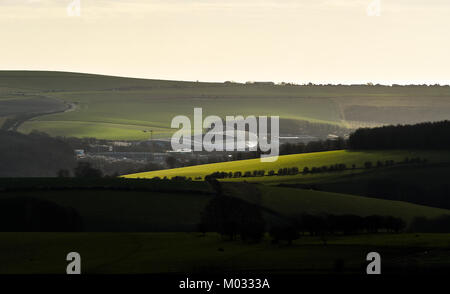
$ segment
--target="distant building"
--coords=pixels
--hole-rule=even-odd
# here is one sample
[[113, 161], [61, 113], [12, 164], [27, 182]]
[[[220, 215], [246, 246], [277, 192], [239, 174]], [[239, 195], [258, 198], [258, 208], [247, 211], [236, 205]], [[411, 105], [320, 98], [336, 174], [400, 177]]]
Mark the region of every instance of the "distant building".
[[274, 86], [276, 84], [273, 82], [254, 82], [254, 85], [270, 86]]
[[338, 140], [339, 138], [339, 136], [333, 134], [329, 134], [327, 137], [327, 139], [332, 140]]
[[127, 147], [131, 146], [133, 144], [129, 142], [117, 141], [116, 141], [112, 143], [114, 146]]
[[273, 86], [276, 84], [273, 82], [257, 82], [250, 81], [246, 82], [247, 85], [251, 85], [264, 86]]
[[171, 150], [166, 152], [171, 153], [189, 153], [193, 152], [193, 150], [189, 148], [180, 148], [182, 149], [178, 149], [173, 151]]
[[77, 150], [73, 150], [75, 151], [75, 156], [76, 154], [77, 158], [81, 158], [85, 157], [85, 151], [82, 149], [75, 149]]

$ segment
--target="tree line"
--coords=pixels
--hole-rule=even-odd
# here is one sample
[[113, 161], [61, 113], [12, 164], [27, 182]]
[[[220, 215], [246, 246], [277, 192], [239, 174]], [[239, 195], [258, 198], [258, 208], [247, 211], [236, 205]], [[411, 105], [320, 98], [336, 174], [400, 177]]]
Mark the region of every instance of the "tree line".
[[441, 149], [450, 149], [450, 121], [446, 121], [421, 123], [413, 125], [408, 125], [386, 126], [374, 128], [364, 128], [356, 130], [355, 132], [351, 134], [348, 140], [348, 147], [351, 149]]
[[367, 233], [377, 233], [381, 232], [396, 233], [400, 233], [404, 231], [406, 227], [405, 221], [399, 217], [374, 215], [363, 217], [351, 214], [339, 215], [328, 214], [324, 215], [301, 214], [293, 217], [290, 223], [286, 223], [281, 225], [273, 226], [269, 231], [273, 243], [277, 243], [280, 241], [286, 241], [290, 244], [303, 235], [316, 236], [321, 237], [325, 243], [328, 236], [335, 235], [351, 235]]
[[203, 211], [199, 227], [199, 231], [203, 233], [210, 232], [217, 232], [224, 238], [231, 240], [236, 240], [239, 236], [242, 241], [258, 242], [262, 240], [266, 232], [268, 232], [273, 242], [285, 241], [291, 243], [302, 235], [319, 236], [324, 237], [324, 236], [341, 234], [346, 235], [355, 234], [384, 232], [399, 233], [406, 229], [406, 224], [404, 220], [398, 217], [374, 215], [363, 217], [356, 215], [349, 214], [343, 215], [319, 215], [303, 214], [285, 219], [285, 221], [279, 224], [269, 226], [263, 217], [262, 210], [259, 206], [234, 197], [221, 195], [213, 198], [207, 205]]
[[11, 131], [0, 130], [0, 177], [55, 177], [59, 169], [68, 168], [72, 168], [76, 166], [76, 161], [73, 150], [70, 146], [61, 140], [53, 138], [43, 133], [34, 131], [27, 135]]
[[[282, 176], [304, 174], [312, 174], [328, 172], [335, 172], [358, 168], [355, 163], [348, 167], [344, 162], [335, 164], [311, 167], [304, 167], [301, 172], [298, 167], [293, 167], [279, 168], [277, 171], [273, 170], [266, 171], [262, 170], [245, 171], [223, 172], [218, 171], [210, 174], [205, 177], [206, 181], [213, 179], [221, 179], [242, 178], [253, 177], [276, 176]], [[426, 164], [428, 161], [419, 157], [410, 158], [406, 156], [403, 161], [396, 162], [393, 160], [379, 160], [374, 162], [370, 161], [366, 161], [361, 168], [369, 169], [374, 168], [388, 167], [397, 164]], [[202, 178], [194, 178], [198, 180]], [[179, 178], [185, 178], [184, 176]]]
[[446, 120], [445, 121], [420, 123], [412, 125], [394, 125], [372, 128], [361, 128], [351, 133], [348, 139], [344, 139], [340, 137], [333, 139], [314, 141], [307, 143], [285, 143], [280, 146], [280, 155], [297, 154], [304, 153], [351, 149], [412, 149], [450, 149], [450, 121]]

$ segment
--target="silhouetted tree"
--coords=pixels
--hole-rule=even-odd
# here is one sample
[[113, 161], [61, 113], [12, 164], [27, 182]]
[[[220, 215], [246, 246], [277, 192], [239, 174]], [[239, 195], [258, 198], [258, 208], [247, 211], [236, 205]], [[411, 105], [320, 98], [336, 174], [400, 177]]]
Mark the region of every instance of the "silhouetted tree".
[[168, 167], [171, 168], [175, 168], [177, 164], [177, 162], [176, 158], [172, 156], [167, 156], [169, 157], [166, 157], [165, 161]]
[[60, 169], [58, 172], [57, 176], [60, 178], [66, 178], [70, 177], [70, 171], [66, 169]]
[[291, 245], [293, 241], [298, 239], [300, 236], [296, 227], [292, 225], [279, 225], [271, 228], [269, 232], [270, 235], [273, 243], [277, 243], [280, 241], [287, 241], [288, 244]]
[[89, 162], [78, 162], [78, 166], [74, 169], [74, 173], [75, 177], [82, 178], [101, 178], [103, 173], [99, 170], [95, 168], [93, 168]]
[[403, 231], [406, 226], [406, 224], [401, 218], [397, 218], [392, 216], [387, 216], [389, 217], [385, 217], [384, 221], [384, 225], [387, 230], [391, 232], [399, 233], [399, 232]]
[[377, 233], [383, 226], [383, 217], [382, 217], [378, 215], [372, 215], [364, 218], [364, 226], [368, 233]]
[[219, 196], [213, 198], [206, 206], [202, 214], [202, 222], [207, 230], [217, 232], [223, 236], [227, 236], [231, 240], [235, 239], [237, 235], [240, 235], [242, 240], [247, 241], [258, 241], [262, 239], [265, 229], [265, 222], [258, 207], [242, 200], [233, 197], [223, 196]]
[[372, 162], [370, 162], [368, 161], [364, 163], [364, 167], [367, 169], [372, 168]]

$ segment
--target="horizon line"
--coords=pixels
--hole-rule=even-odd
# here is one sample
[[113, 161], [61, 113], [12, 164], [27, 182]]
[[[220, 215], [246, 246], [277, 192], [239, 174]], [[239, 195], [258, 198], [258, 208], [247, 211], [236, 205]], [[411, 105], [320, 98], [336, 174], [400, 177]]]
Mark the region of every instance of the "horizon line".
[[48, 72], [61, 73], [74, 74], [91, 75], [109, 77], [129, 79], [133, 79], [155, 81], [179, 82], [192, 83], [199, 83], [222, 84], [228, 83], [244, 85], [248, 85], [262, 83], [273, 83], [274, 86], [343, 86], [383, 86], [387, 87], [398, 86], [434, 86], [449, 87], [450, 83], [443, 83], [434, 81], [422, 82], [413, 81], [409, 82], [394, 82], [396, 81], [388, 82], [358, 81], [319, 81], [321, 82], [313, 81], [305, 81], [301, 82], [291, 81], [249, 80], [245, 81], [241, 80], [235, 80], [231, 79], [218, 81], [216, 80], [203, 80], [195, 79], [191, 80], [187, 79], [167, 78], [157, 78], [135, 75], [127, 75], [107, 73], [90, 72], [46, 69], [0, 69], [0, 73], [3, 72]]

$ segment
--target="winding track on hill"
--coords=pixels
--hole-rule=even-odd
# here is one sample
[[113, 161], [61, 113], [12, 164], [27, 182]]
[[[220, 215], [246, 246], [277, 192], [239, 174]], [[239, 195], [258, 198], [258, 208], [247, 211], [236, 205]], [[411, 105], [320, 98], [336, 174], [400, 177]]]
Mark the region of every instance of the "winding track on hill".
[[29, 113], [21, 115], [17, 115], [13, 118], [10, 118], [6, 121], [5, 122], [1, 128], [10, 131], [17, 131], [20, 126], [27, 121], [37, 117], [47, 115], [60, 113], [64, 113], [68, 112], [75, 111], [77, 107], [75, 103], [69, 102], [56, 98], [44, 96], [39, 96], [39, 97], [51, 99], [55, 99], [60, 100], [65, 104], [66, 108], [61, 110], [52, 110], [48, 111], [40, 112]]

